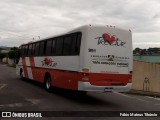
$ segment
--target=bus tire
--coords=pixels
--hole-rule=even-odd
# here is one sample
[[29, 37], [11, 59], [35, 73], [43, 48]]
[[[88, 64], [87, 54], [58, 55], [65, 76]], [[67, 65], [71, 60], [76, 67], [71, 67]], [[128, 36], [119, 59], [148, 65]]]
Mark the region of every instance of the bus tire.
[[51, 86], [52, 88], [51, 83], [51, 77], [48, 75], [46, 75], [45, 78], [44, 87], [45, 85], [45, 90], [49, 92], [51, 92]]
[[87, 92], [88, 91], [78, 91], [78, 94], [81, 96], [86, 96]]
[[22, 67], [20, 70], [20, 79], [23, 80], [24, 80], [23, 71]]

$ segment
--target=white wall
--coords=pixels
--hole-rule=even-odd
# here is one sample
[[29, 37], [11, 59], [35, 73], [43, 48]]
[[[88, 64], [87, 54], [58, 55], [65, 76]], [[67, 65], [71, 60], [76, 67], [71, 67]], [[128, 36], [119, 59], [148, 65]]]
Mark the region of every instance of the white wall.
[[140, 90], [154, 92], [160, 92], [160, 64], [146, 62], [138, 61], [134, 61], [133, 68], [133, 72], [132, 83], [133, 81], [132, 89], [136, 90]]

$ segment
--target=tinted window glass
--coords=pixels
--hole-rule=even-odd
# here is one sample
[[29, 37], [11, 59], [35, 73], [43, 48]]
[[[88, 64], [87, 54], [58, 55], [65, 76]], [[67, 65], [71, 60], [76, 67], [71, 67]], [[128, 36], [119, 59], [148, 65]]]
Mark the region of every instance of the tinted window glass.
[[23, 45], [22, 48], [21, 52], [22, 54], [20, 55], [25, 56], [33, 56], [31, 55], [37, 56], [42, 55], [40, 56], [45, 55], [58, 55], [56, 56], [65, 55], [79, 55], [81, 42], [81, 38], [82, 34], [79, 32], [75, 33], [74, 33], [67, 35], [55, 38], [51, 38], [54, 40], [49, 39], [27, 45]]
[[22, 45], [21, 56], [24, 56], [25, 54], [25, 46], [23, 46]]
[[53, 40], [47, 40], [46, 47], [46, 55], [50, 55], [51, 53], [52, 41]]
[[35, 56], [39, 55], [39, 49], [40, 43], [36, 43], [35, 52]]
[[60, 38], [57, 38], [56, 43], [56, 55], [62, 55], [63, 42], [63, 38], [62, 37], [58, 37]]
[[73, 33], [75, 34], [72, 34], [72, 54], [75, 55], [76, 53], [76, 49], [77, 37], [77, 33]]
[[77, 39], [75, 49], [75, 53], [79, 55], [81, 42], [81, 38], [82, 34], [79, 32], [77, 35]]
[[31, 55], [34, 55], [35, 51], [35, 44], [32, 45], [32, 50]]
[[52, 55], [55, 55], [56, 49], [56, 40], [53, 40], [52, 43], [52, 49], [51, 47], [52, 51], [51, 49]]
[[28, 45], [26, 45], [25, 48], [25, 56], [28, 56]]
[[72, 53], [72, 42], [71, 35], [67, 35], [69, 36], [64, 37], [63, 50], [63, 55], [71, 55]]
[[44, 50], [45, 52], [44, 48], [45, 50], [45, 42], [44, 41], [40, 43], [40, 50], [39, 55], [42, 55], [40, 56], [44, 55]]
[[75, 55], [79, 55], [80, 48], [81, 40], [81, 33], [76, 33], [72, 34], [72, 54]]
[[30, 56], [32, 52], [32, 44], [30, 44], [29, 47], [28, 52], [28, 56]]

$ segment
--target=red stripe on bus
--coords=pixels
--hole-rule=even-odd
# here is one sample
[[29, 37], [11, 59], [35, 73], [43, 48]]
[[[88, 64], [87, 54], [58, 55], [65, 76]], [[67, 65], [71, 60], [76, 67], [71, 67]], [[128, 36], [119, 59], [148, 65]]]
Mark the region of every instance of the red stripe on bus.
[[30, 62], [30, 66], [35, 67], [35, 64], [34, 57], [29, 57]]
[[[37, 69], [35, 68], [37, 72], [36, 78], [40, 80], [42, 83], [44, 80], [44, 76], [46, 72], [50, 73], [52, 81], [52, 85], [56, 87], [68, 89], [74, 90], [78, 90], [78, 81], [86, 82], [90, 82], [91, 85], [100, 86], [124, 86], [128, 83], [132, 76], [131, 74], [112, 74], [96, 73], [92, 73], [84, 74], [80, 72], [75, 72], [59, 70], [51, 69], [45, 69], [47, 68], [41, 69]], [[88, 80], [84, 78], [89, 78]]]
[[35, 57], [29, 57], [30, 64], [32, 73], [33, 80], [37, 79], [36, 78], [35, 63], [34, 58]]
[[44, 68], [40, 68], [40, 69], [36, 67], [32, 67], [34, 66], [31, 67], [33, 72], [34, 72], [33, 75], [33, 79], [39, 82], [44, 83], [45, 74], [48, 73], [49, 73], [52, 81], [52, 86], [54, 86], [60, 88], [75, 90], [78, 90], [78, 72], [74, 72], [68, 71], [59, 70]]
[[24, 77], [28, 78], [28, 71], [27, 70], [25, 57], [22, 57], [22, 61], [23, 67]]
[[[80, 78], [79, 80], [83, 82], [90, 82], [90, 84], [98, 86], [124, 86], [128, 83], [132, 76], [131, 74], [112, 74], [96, 73], [88, 73], [87, 76], [83, 76], [86, 74], [82, 73], [80, 74]], [[87, 78], [89, 79], [85, 81], [86, 78]]]
[[51, 76], [53, 81], [52, 82], [53, 84], [52, 85], [57, 87], [67, 89], [74, 90], [78, 90], [78, 72], [65, 71], [61, 70], [53, 70], [55, 71], [50, 71], [52, 72], [52, 76]]
[[[60, 70], [51, 69], [47, 68], [42, 68], [40, 69], [35, 67], [35, 64], [33, 56], [32, 58], [31, 56], [30, 61], [32, 71], [33, 79], [35, 80], [43, 83], [45, 77], [44, 77], [46, 73], [49, 73], [52, 81], [52, 85], [56, 87], [68, 89], [74, 90], [78, 90], [78, 81], [86, 82], [90, 82], [91, 85], [100, 86], [124, 86], [128, 83], [132, 76], [131, 74], [113, 74], [95, 73], [89, 73], [75, 72]], [[28, 77], [28, 75], [27, 71], [25, 58], [22, 58], [24, 74], [25, 74], [25, 77]], [[87, 78], [89, 79], [86, 79]]]

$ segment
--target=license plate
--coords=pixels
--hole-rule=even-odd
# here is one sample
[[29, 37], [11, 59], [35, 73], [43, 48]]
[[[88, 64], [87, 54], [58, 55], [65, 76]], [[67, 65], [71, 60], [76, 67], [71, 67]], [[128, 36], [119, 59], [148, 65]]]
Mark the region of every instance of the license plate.
[[113, 87], [108, 87], [104, 89], [104, 92], [111, 92], [113, 89]]

